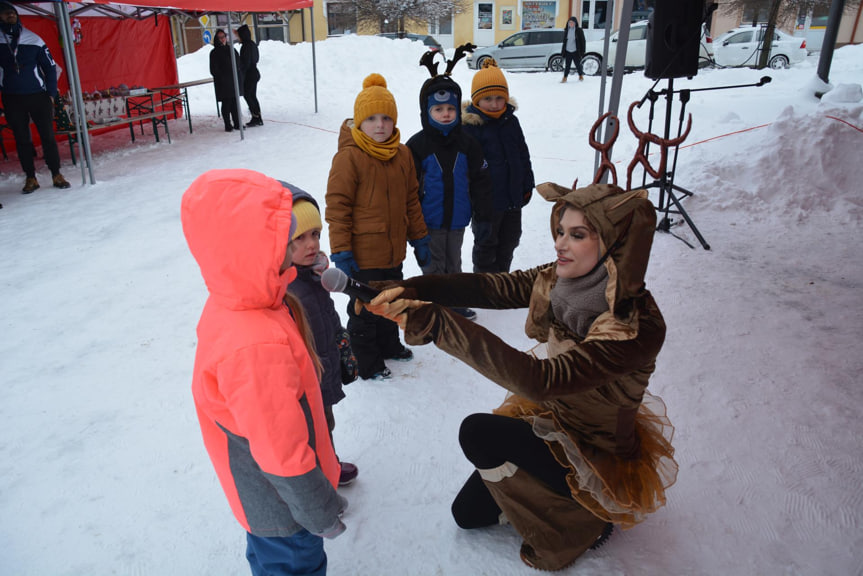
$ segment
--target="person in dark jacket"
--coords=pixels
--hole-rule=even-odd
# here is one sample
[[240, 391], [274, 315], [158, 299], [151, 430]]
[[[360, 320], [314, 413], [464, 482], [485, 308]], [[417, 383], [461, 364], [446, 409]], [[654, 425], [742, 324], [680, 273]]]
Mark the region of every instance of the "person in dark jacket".
[[261, 77], [257, 65], [259, 58], [259, 48], [252, 39], [248, 25], [243, 25], [238, 28], [237, 33], [241, 43], [240, 58], [241, 66], [244, 72], [244, 80], [242, 88], [242, 92], [250, 111], [252, 117], [245, 127], [263, 126], [260, 105], [256, 95], [258, 83]]
[[54, 103], [57, 98], [57, 74], [54, 61], [44, 41], [37, 35], [21, 25], [16, 8], [10, 3], [0, 1], [0, 88], [6, 121], [14, 136], [20, 163], [26, 177], [22, 193], [29, 194], [40, 187], [35, 173], [34, 150], [29, 124], [32, 119], [39, 135], [46, 163], [51, 171], [53, 187], [64, 189], [71, 187], [60, 172], [60, 158], [53, 127]]
[[[488, 218], [491, 214], [491, 179], [480, 144], [462, 129], [460, 109], [462, 92], [459, 86], [450, 76], [443, 74], [428, 79], [420, 90], [420, 105], [422, 130], [413, 135], [407, 143], [413, 155], [419, 183], [419, 195], [425, 222], [430, 235], [431, 263], [422, 269], [424, 274], [448, 274], [461, 272], [461, 253], [465, 229], [473, 217]], [[459, 308], [455, 310], [471, 320], [477, 314], [469, 308]]]
[[[321, 364], [322, 371], [320, 382], [322, 401], [331, 439], [335, 424], [333, 406], [345, 397], [342, 386], [341, 353], [337, 342], [344, 330], [330, 294], [321, 284], [321, 274], [330, 266], [327, 257], [320, 249], [322, 222], [318, 204], [310, 194], [292, 185], [293, 199], [292, 214], [296, 217], [297, 225], [292, 237], [294, 265], [297, 271], [297, 278], [288, 285], [288, 292], [294, 295], [301, 303], [313, 337], [315, 349]], [[358, 469], [354, 464], [339, 460], [340, 468], [339, 485], [343, 486], [352, 483], [358, 475]]]
[[223, 119], [226, 133], [236, 129], [240, 129], [240, 114], [234, 84], [233, 70], [230, 58], [232, 53], [235, 60], [238, 77], [239, 87], [244, 86], [244, 77], [239, 55], [228, 41], [225, 30], [217, 29], [213, 42], [214, 47], [210, 54], [210, 72], [214, 79], [214, 87], [217, 99], [221, 104], [221, 115]]
[[564, 30], [564, 39], [562, 44], [561, 53], [564, 57], [565, 63], [564, 75], [561, 82], [566, 83], [571, 67], [573, 61], [575, 62], [577, 73], [578, 71], [579, 81], [583, 81], [583, 70], [581, 62], [585, 52], [585, 37], [583, 31], [575, 17], [570, 17]]
[[480, 143], [491, 174], [493, 203], [491, 215], [475, 217], [472, 226], [474, 237], [473, 272], [509, 272], [514, 252], [519, 243], [522, 231], [521, 210], [530, 200], [535, 181], [525, 137], [515, 113], [517, 107], [509, 97], [507, 81], [494, 61], [490, 60], [474, 76], [472, 83], [471, 103], [463, 109], [463, 129]]

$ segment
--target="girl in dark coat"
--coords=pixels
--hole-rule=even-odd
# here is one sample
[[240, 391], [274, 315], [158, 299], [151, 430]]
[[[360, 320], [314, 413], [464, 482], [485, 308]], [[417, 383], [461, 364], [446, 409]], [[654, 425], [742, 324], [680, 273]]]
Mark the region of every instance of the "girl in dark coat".
[[224, 121], [226, 133], [240, 128], [240, 115], [233, 80], [233, 70], [230, 59], [232, 53], [236, 63], [239, 85], [243, 87], [243, 70], [241, 66], [239, 54], [229, 44], [224, 30], [217, 29], [213, 43], [214, 47], [210, 54], [210, 72], [213, 77], [216, 96], [217, 101], [221, 102], [221, 115]]
[[[321, 273], [330, 265], [326, 255], [320, 251], [320, 239], [322, 224], [318, 204], [310, 194], [293, 186], [293, 213], [296, 217], [297, 226], [292, 236], [294, 248], [293, 262], [297, 271], [297, 278], [289, 284], [288, 289], [302, 304], [314, 340], [315, 350], [320, 360], [322, 371], [320, 382], [322, 401], [331, 439], [335, 425], [333, 406], [345, 397], [342, 387], [341, 353], [337, 342], [344, 330], [330, 294], [321, 284]], [[351, 484], [358, 474], [358, 468], [353, 463], [340, 461], [339, 486]]]
[[242, 25], [236, 30], [241, 41], [240, 59], [244, 73], [244, 81], [242, 87], [242, 92], [250, 111], [252, 117], [246, 127], [263, 126], [261, 115], [260, 105], [256, 95], [257, 85], [261, 77], [257, 65], [259, 58], [259, 52], [258, 47], [251, 37], [251, 31], [247, 25]]
[[577, 18], [571, 17], [568, 21], [564, 33], [564, 39], [562, 44], [561, 53], [564, 57], [565, 61], [565, 68], [562, 83], [566, 83], [573, 61], [575, 62], [580, 82], [583, 80], [583, 70], [581, 62], [585, 52], [586, 43], [583, 31], [578, 24]]

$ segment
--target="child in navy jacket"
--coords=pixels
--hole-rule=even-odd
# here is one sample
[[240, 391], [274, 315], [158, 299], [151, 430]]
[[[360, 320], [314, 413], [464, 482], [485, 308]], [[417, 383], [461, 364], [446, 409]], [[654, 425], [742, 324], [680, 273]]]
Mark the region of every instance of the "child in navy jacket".
[[509, 98], [508, 85], [502, 72], [491, 59], [473, 77], [471, 101], [464, 109], [463, 122], [465, 131], [479, 141], [490, 170], [493, 185], [493, 212], [489, 218], [475, 218], [472, 227], [475, 239], [473, 254], [474, 272], [509, 272], [515, 248], [519, 245], [522, 230], [521, 210], [529, 201], [535, 184], [529, 152], [521, 126], [514, 113], [516, 108]]

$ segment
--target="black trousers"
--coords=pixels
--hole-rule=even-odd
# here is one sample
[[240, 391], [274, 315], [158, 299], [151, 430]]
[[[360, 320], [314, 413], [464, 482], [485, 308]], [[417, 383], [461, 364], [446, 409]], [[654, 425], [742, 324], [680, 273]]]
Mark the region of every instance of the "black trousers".
[[28, 177], [35, 177], [34, 150], [29, 124], [31, 119], [35, 125], [40, 138], [45, 160], [53, 176], [60, 172], [60, 158], [53, 127], [54, 107], [50, 96], [45, 92], [25, 95], [3, 93], [2, 100], [7, 123], [13, 133], [20, 162], [22, 169]]
[[[466, 457], [479, 469], [490, 469], [511, 462], [562, 495], [569, 496], [571, 492], [566, 482], [569, 470], [558, 463], [543, 440], [535, 435], [530, 424], [519, 419], [492, 414], [478, 413], [466, 417], [460, 426], [459, 441]], [[461, 528], [470, 529], [493, 525], [498, 523], [501, 510], [489, 492], [478, 472], [474, 471], [456, 497], [451, 508], [454, 519]]]
[[243, 96], [249, 108], [250, 112], [253, 117], [261, 117], [261, 112], [260, 105], [256, 95], [258, 81], [247, 78], [244, 82], [244, 89]]
[[577, 72], [579, 76], [583, 76], [583, 70], [581, 62], [582, 56], [579, 52], [572, 52], [564, 51], [565, 67], [564, 73], [564, 77], [568, 77], [573, 61], [575, 62]]
[[240, 117], [237, 99], [233, 97], [221, 100], [221, 114], [226, 128], [231, 127], [238, 130], [240, 127]]
[[502, 212], [494, 211], [491, 221], [479, 221], [473, 220], [471, 224], [474, 237], [474, 244], [472, 255], [474, 273], [486, 273], [509, 272], [515, 249], [519, 244], [522, 233], [522, 209], [511, 209]]
[[[358, 315], [354, 311], [355, 298], [350, 298], [347, 309], [348, 317], [347, 329], [350, 335], [352, 349], [357, 360], [359, 377], [367, 379], [386, 368], [385, 359], [395, 357], [404, 348], [399, 338], [398, 325], [387, 319], [364, 310]], [[372, 269], [360, 270], [352, 274], [353, 278], [364, 283], [372, 281], [395, 280], [403, 280], [402, 265], [387, 269]]]

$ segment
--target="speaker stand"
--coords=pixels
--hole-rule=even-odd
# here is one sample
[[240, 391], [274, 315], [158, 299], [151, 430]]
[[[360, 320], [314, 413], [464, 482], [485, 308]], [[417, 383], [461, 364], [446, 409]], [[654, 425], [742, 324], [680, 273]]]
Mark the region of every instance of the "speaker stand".
[[[658, 179], [649, 184], [644, 185], [645, 189], [658, 188], [658, 202], [655, 206], [657, 212], [663, 214], [657, 226], [657, 230], [672, 234], [692, 248], [692, 244], [669, 231], [674, 223], [669, 214], [679, 215], [691, 229], [705, 250], [710, 250], [710, 247], [682, 205], [681, 200], [694, 195], [691, 191], [674, 183], [674, 176], [679, 148], [678, 143], [674, 148], [674, 155], [671, 169], [662, 173]], [[655, 103], [659, 96], [664, 94], [666, 99], [666, 110], [663, 136], [666, 141], [670, 139], [673, 98], [675, 92], [673, 88], [673, 78], [669, 78], [667, 88], [657, 92], [649, 89], [647, 97], [650, 101], [649, 119], [652, 126]], [[677, 135], [678, 139], [682, 133], [686, 105], [689, 100], [690, 90], [679, 90], [681, 103]]]

